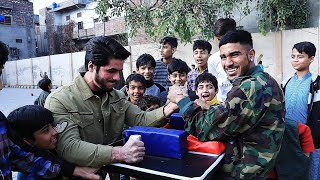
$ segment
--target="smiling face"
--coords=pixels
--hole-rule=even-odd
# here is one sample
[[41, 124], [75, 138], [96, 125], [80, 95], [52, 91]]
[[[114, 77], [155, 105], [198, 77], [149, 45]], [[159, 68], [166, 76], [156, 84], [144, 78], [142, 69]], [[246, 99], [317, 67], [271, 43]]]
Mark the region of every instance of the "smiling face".
[[151, 62], [150, 62], [145, 65], [139, 67], [137, 73], [142, 74], [140, 75], [144, 76], [145, 79], [148, 80], [148, 81], [153, 79], [154, 73], [154, 69], [156, 68], [152, 67]]
[[130, 81], [128, 86], [127, 89], [127, 93], [130, 98], [130, 100], [133, 104], [137, 104], [137, 102], [142, 96], [143, 98], [143, 95], [145, 91], [145, 85], [144, 87], [143, 83], [136, 81]]
[[197, 65], [203, 69], [206, 69], [207, 67], [208, 57], [209, 59], [210, 53], [209, 55], [208, 50], [200, 49], [195, 49], [193, 52], [193, 57]]
[[34, 136], [34, 140], [31, 140], [33, 145], [34, 145], [39, 148], [44, 149], [49, 149], [47, 150], [55, 149], [57, 144], [57, 134], [56, 130], [52, 127], [52, 124], [47, 124], [49, 125], [46, 125], [39, 130], [35, 131], [33, 135]]
[[185, 72], [181, 73], [180, 73], [176, 71], [177, 72], [174, 72], [168, 76], [169, 79], [172, 85], [184, 86], [187, 80], [187, 74]]
[[196, 90], [196, 94], [199, 98], [201, 100], [205, 102], [210, 101], [216, 96], [217, 92], [215, 88], [212, 83], [208, 81], [204, 81], [204, 82], [199, 83]]
[[252, 49], [246, 48], [246, 46], [242, 45], [239, 43], [228, 43], [220, 47], [220, 51], [221, 63], [225, 71], [228, 76], [229, 80], [232, 80], [238, 77], [245, 75], [248, 71], [251, 68], [255, 66], [253, 60], [255, 53], [256, 52]]
[[313, 56], [309, 58], [308, 54], [304, 53], [306, 52], [299, 53], [295, 47], [292, 51], [291, 57], [291, 61], [292, 67], [296, 70], [301, 72], [304, 71], [309, 71], [309, 67], [312, 62], [313, 62], [314, 58], [314, 56]]
[[95, 91], [102, 90], [107, 92], [111, 92], [116, 83], [120, 80], [120, 73], [122, 70], [124, 61], [120, 59], [111, 59], [109, 64], [104, 66], [100, 66], [99, 70], [96, 65], [94, 65], [89, 63], [89, 71], [92, 76], [91, 77], [88, 81], [89, 81], [89, 85], [91, 89], [91, 90]]

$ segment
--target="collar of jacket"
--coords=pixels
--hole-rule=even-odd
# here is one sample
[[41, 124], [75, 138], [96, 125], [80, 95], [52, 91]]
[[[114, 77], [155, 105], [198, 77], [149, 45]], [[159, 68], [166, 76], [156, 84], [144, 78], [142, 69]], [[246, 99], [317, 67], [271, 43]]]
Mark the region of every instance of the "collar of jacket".
[[[75, 78], [75, 81], [74, 81], [79, 90], [81, 90], [80, 93], [82, 97], [83, 100], [87, 100], [92, 97], [95, 96], [90, 88], [86, 82], [80, 74]], [[110, 91], [112, 92], [106, 92], [106, 96], [115, 96], [116, 94], [115, 90]]]

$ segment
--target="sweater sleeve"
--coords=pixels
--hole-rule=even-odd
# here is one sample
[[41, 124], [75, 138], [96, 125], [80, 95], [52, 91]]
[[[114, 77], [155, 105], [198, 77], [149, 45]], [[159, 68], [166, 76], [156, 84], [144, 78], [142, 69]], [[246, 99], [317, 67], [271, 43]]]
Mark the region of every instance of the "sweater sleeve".
[[310, 128], [306, 125], [301, 123], [298, 123], [298, 128], [300, 140], [301, 145], [303, 152], [307, 153], [315, 151], [315, 149], [312, 137]]

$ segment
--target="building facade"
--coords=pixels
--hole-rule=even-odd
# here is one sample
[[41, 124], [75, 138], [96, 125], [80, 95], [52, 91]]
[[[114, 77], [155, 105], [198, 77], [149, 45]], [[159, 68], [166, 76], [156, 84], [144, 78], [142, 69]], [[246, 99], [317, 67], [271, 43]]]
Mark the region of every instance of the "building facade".
[[[49, 55], [69, 52], [82, 51], [87, 41], [93, 37], [104, 35], [113, 37], [125, 46], [129, 44], [128, 40], [131, 42], [130, 45], [134, 44], [149, 43], [154, 42], [142, 32], [141, 32], [133, 38], [128, 39], [128, 35], [124, 17], [117, 17], [101, 20], [95, 10], [98, 2], [91, 0], [68, 0], [61, 3], [53, 3], [52, 6], [40, 9], [39, 14], [39, 20], [40, 24], [39, 28], [40, 32], [40, 39], [38, 45], [40, 54]], [[62, 49], [64, 45], [68, 46], [70, 42], [66, 36], [71, 36], [75, 49], [71, 50]], [[70, 28], [72, 25], [72, 36], [70, 33]]]
[[0, 41], [1, 41], [7, 44], [10, 51], [9, 60], [13, 60], [31, 58], [36, 56], [36, 48], [35, 33], [34, 22], [33, 3], [26, 0], [0, 0]]

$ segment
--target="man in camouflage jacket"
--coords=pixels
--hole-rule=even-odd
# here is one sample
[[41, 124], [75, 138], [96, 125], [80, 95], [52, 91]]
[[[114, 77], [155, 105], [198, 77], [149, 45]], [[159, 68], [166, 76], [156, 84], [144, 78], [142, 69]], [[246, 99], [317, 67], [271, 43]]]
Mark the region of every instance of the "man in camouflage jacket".
[[207, 111], [202, 110], [200, 104], [190, 101], [189, 97], [184, 97], [183, 89], [177, 86], [173, 86], [170, 90], [168, 98], [171, 102], [177, 103], [184, 118], [187, 122], [186, 129], [189, 133], [195, 135], [202, 141], [220, 140], [226, 143], [226, 155], [222, 169], [219, 173], [218, 179], [265, 179], [274, 165], [275, 159], [280, 149], [285, 125], [284, 122], [284, 98], [281, 90], [277, 82], [268, 74], [262, 71], [261, 66], [255, 66], [253, 61], [255, 52], [252, 46], [252, 39], [250, 33], [240, 30], [225, 34], [219, 44], [222, 65], [234, 87], [227, 95], [227, 100], [219, 105], [213, 106]]

